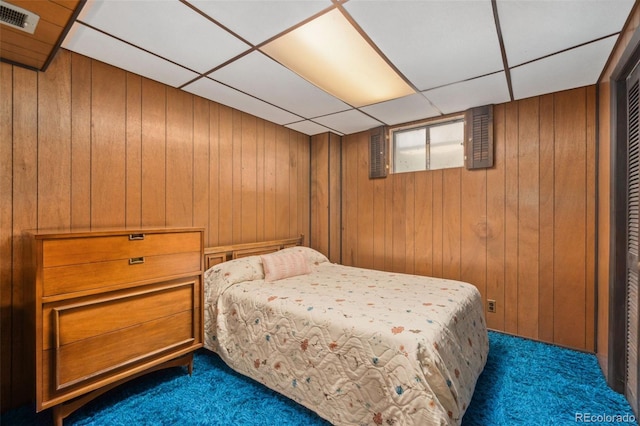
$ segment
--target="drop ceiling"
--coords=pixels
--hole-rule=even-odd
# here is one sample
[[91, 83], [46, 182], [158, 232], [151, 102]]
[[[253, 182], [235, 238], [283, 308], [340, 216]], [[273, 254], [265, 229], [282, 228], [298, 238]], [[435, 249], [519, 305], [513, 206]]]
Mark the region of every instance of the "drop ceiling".
[[[339, 134], [349, 134], [381, 125], [391, 125], [458, 112], [474, 106], [505, 102], [596, 83], [634, 4], [634, 0], [478, 0], [464, 1], [282, 0], [278, 1], [218, 0], [114, 0], [108, 1], [87, 1], [61, 45], [67, 49], [299, 131], [309, 135], [330, 131]], [[415, 94], [375, 104], [355, 107], [325, 92], [265, 54], [260, 48], [290, 30], [334, 10], [343, 14], [415, 90]]]

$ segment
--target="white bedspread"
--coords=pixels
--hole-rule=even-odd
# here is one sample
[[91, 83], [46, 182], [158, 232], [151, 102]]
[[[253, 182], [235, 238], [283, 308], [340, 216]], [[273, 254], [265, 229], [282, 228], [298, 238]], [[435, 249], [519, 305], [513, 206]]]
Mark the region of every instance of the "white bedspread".
[[229, 366], [309, 408], [335, 425], [436, 425], [459, 424], [472, 396], [476, 381], [485, 364], [488, 352], [488, 339], [480, 295], [474, 286], [462, 282], [355, 268], [331, 264], [322, 255], [307, 248], [291, 249], [303, 252], [313, 266], [313, 273], [265, 283], [259, 256], [249, 257], [217, 265], [205, 273], [205, 346], [217, 352]]

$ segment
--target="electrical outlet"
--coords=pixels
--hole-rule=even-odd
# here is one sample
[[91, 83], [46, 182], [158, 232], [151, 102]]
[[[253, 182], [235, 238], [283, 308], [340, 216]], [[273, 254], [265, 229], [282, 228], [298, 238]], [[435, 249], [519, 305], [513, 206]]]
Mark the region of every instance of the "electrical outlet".
[[496, 311], [496, 301], [492, 299], [487, 299], [487, 308], [488, 312], [495, 313]]

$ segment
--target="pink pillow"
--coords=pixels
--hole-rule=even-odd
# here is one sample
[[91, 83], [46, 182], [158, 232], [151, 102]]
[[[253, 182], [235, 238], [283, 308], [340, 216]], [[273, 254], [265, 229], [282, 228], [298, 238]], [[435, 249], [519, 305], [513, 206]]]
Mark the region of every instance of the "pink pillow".
[[260, 256], [262, 260], [265, 276], [265, 281], [273, 281], [304, 274], [309, 274], [311, 271], [305, 257], [299, 253], [281, 253], [278, 252]]

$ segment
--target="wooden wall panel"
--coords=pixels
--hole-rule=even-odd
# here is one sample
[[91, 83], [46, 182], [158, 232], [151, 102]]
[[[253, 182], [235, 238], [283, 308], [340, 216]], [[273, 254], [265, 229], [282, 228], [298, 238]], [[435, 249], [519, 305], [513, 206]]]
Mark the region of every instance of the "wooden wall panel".
[[264, 141], [264, 149], [265, 157], [264, 162], [265, 166], [264, 183], [264, 221], [265, 231], [264, 235], [266, 241], [276, 239], [276, 171], [277, 167], [276, 158], [276, 127], [273, 123], [265, 122]]
[[[592, 86], [494, 106], [495, 166], [490, 169], [470, 171], [462, 168], [389, 175], [386, 179], [373, 181], [361, 178], [368, 168], [367, 159], [360, 153], [367, 148], [367, 132], [343, 137], [343, 177], [343, 263], [364, 266], [373, 256], [375, 268], [460, 279], [475, 284], [484, 299], [491, 298], [497, 301], [497, 312], [485, 314], [490, 328], [588, 351], [594, 351], [594, 337], [595, 190], [595, 90]], [[371, 217], [362, 211], [368, 207], [372, 198], [378, 214], [373, 216], [373, 225], [368, 224]], [[372, 241], [384, 241], [382, 251]]]
[[[91, 141], [92, 139], [91, 152], [91, 224], [93, 228], [108, 227], [124, 227], [126, 222], [125, 216], [126, 188], [126, 72], [94, 60], [92, 66]], [[58, 62], [68, 55], [62, 55], [57, 58]]]
[[373, 181], [373, 200], [374, 204], [373, 217], [373, 226], [377, 228], [376, 232], [373, 232], [373, 262], [377, 265], [384, 265], [385, 259], [385, 234], [383, 231], [385, 224], [385, 179], [377, 179]]
[[[29, 324], [24, 317], [27, 300], [25, 281], [27, 275], [24, 267], [30, 259], [22, 238], [23, 231], [38, 228], [38, 211], [37, 200], [38, 196], [37, 175], [38, 166], [37, 91], [37, 73], [13, 67], [13, 87], [12, 148], [13, 170], [12, 231], [10, 235], [3, 235], [3, 238], [10, 239], [12, 247], [11, 322], [10, 344], [6, 343], [4, 334], [1, 348], [2, 352], [9, 350], [11, 354], [11, 373], [8, 377], [2, 376], [1, 381], [11, 380], [11, 391], [7, 394], [3, 394], [3, 404], [8, 397], [11, 405], [27, 401], [29, 397], [24, 386], [28, 386], [28, 380], [34, 376], [28, 363], [31, 358], [29, 351], [33, 345], [24, 324]], [[20, 388], [22, 379], [26, 381]]]
[[559, 93], [555, 97], [555, 108], [556, 117], [561, 116], [563, 120], [556, 119], [555, 131], [554, 174], [555, 178], [554, 195], [554, 257], [554, 265], [566, 265], [554, 268], [554, 341], [571, 347], [584, 348], [586, 343], [586, 314], [585, 309], [586, 285], [586, 257], [592, 253], [586, 253], [586, 142], [586, 119], [585, 90]]
[[405, 211], [411, 213], [406, 215], [405, 228], [405, 233], [406, 237], [405, 244], [405, 265], [404, 270], [408, 273], [414, 274], [415, 269], [415, 234], [414, 232], [416, 220], [417, 222], [415, 207], [416, 188], [415, 183], [415, 173], [406, 174], [405, 191], [407, 195], [405, 199]]
[[539, 261], [538, 272], [539, 284], [538, 305], [538, 339], [547, 342], [554, 342], [554, 290], [552, 286], [543, 284], [553, 282], [554, 276], [554, 259], [555, 255], [554, 236], [555, 223], [554, 218], [554, 211], [555, 159], [554, 155], [555, 137], [554, 114], [554, 98], [551, 94], [540, 98], [540, 141], [544, 141], [540, 145], [539, 158], [541, 166], [539, 170], [539, 228]]
[[330, 150], [329, 133], [325, 133], [312, 136], [311, 141], [311, 204], [312, 208], [311, 223], [311, 232], [308, 241], [311, 247], [329, 257], [330, 252], [329, 215], [330, 210], [329, 203], [330, 189], [330, 161], [329, 154]]
[[443, 202], [442, 206], [443, 238], [442, 250], [443, 254], [443, 278], [458, 280], [460, 279], [461, 263], [460, 251], [461, 241], [461, 194], [462, 190], [461, 185], [461, 175], [462, 169], [446, 169], [441, 172], [443, 177]]
[[205, 228], [204, 240], [207, 245], [210, 239], [211, 233], [209, 225], [210, 189], [210, 161], [212, 161], [210, 154], [210, 102], [202, 98], [194, 97], [193, 112], [193, 185], [193, 226]]
[[433, 224], [432, 218], [433, 214], [433, 201], [432, 174], [427, 172], [415, 173], [415, 189], [416, 193], [414, 198], [415, 224], [415, 240], [414, 247], [415, 251], [414, 264], [414, 273], [428, 276], [432, 275], [433, 261], [433, 236], [431, 231]]
[[[219, 139], [218, 143], [219, 149], [219, 174], [218, 189], [219, 204], [218, 223], [219, 245], [231, 244], [233, 239], [233, 224], [234, 216], [233, 193], [233, 157], [234, 153], [233, 140], [233, 110], [225, 106], [219, 106]], [[241, 214], [237, 210], [236, 215]]]
[[[275, 158], [276, 162], [275, 185], [275, 224], [276, 238], [283, 238], [283, 236], [289, 234], [290, 226], [289, 218], [290, 210], [290, 196], [289, 191], [290, 175], [289, 171], [290, 163], [289, 133], [283, 128], [277, 128], [275, 138]], [[286, 170], [286, 174], [281, 172]]]
[[255, 190], [256, 194], [256, 208], [255, 212], [256, 218], [256, 241], [265, 240], [265, 222], [264, 218], [265, 212], [265, 156], [264, 148], [265, 144], [265, 126], [263, 120], [257, 120], [256, 125], [256, 186]]
[[[329, 258], [331, 262], [342, 262], [341, 246], [342, 226], [340, 206], [342, 202], [341, 189], [342, 174], [341, 163], [342, 154], [341, 149], [342, 142], [341, 137], [335, 134], [329, 134], [329, 174], [331, 178], [329, 182], [329, 226], [328, 230], [329, 234]], [[376, 248], [381, 246], [379, 239], [374, 242], [374, 253], [377, 252]], [[380, 182], [376, 182], [376, 194], [379, 192]], [[310, 206], [311, 212], [313, 215], [313, 206]]]
[[141, 139], [142, 159], [141, 186], [142, 222], [144, 226], [164, 226], [166, 219], [166, 206], [165, 202], [166, 184], [166, 86], [143, 77], [142, 82], [142, 98], [141, 105], [142, 132]]
[[518, 139], [518, 204], [518, 283], [527, 283], [527, 285], [519, 285], [517, 295], [517, 314], [518, 334], [527, 337], [538, 339], [538, 325], [537, 318], [539, 302], [538, 298], [539, 284], [538, 268], [539, 260], [539, 208], [540, 204], [539, 187], [540, 151], [539, 128], [540, 119], [539, 114], [539, 97], [522, 100], [519, 104]]
[[[125, 180], [126, 190], [126, 213], [125, 222], [127, 227], [132, 227], [141, 226], [142, 222], [142, 201], [141, 197], [142, 193], [141, 189], [142, 181], [141, 173], [142, 169], [142, 114], [141, 110], [142, 90], [142, 77], [133, 74], [127, 73], [126, 78], [126, 176]], [[81, 56], [73, 56], [81, 58]]]
[[442, 278], [444, 273], [443, 240], [444, 238], [443, 213], [443, 176], [442, 171], [435, 171], [433, 172], [425, 172], [430, 174], [432, 179], [432, 229], [431, 227], [433, 246], [433, 257], [432, 276]]
[[257, 155], [257, 121], [255, 117], [243, 113], [241, 119], [242, 128], [241, 132], [242, 138], [241, 145], [241, 189], [241, 215], [242, 223], [241, 240], [244, 242], [252, 242], [257, 240], [257, 166], [258, 162]]
[[372, 268], [374, 261], [373, 239], [374, 231], [373, 214], [375, 207], [374, 203], [373, 180], [369, 179], [369, 170], [367, 166], [369, 155], [369, 133], [361, 133], [357, 136], [364, 141], [356, 143], [357, 149], [357, 156], [356, 160], [358, 165], [355, 169], [358, 188], [362, 188], [363, 190], [356, 200], [357, 215], [358, 217], [356, 233], [357, 233], [358, 246], [356, 262], [364, 268]]
[[[305, 235], [305, 240], [310, 233], [309, 226], [311, 218], [311, 206], [310, 202], [311, 192], [310, 182], [311, 164], [311, 151], [309, 142], [310, 138], [306, 135], [297, 132], [292, 134], [297, 138], [296, 146], [298, 161], [297, 187], [296, 191], [297, 199], [294, 201], [297, 207], [298, 218], [296, 234]], [[305, 242], [308, 246], [308, 241]]]
[[[368, 143], [367, 134], [357, 139], [351, 136], [344, 137], [342, 145], [343, 152], [342, 171], [343, 180], [342, 185], [342, 221], [343, 225], [342, 244], [342, 262], [346, 265], [357, 265], [357, 260], [358, 243], [357, 232], [358, 215], [357, 202], [358, 197], [357, 174], [357, 167], [348, 166], [348, 164], [357, 164], [358, 152], [358, 143]], [[346, 185], [347, 181], [352, 185]]]
[[38, 224], [40, 228], [70, 229], [71, 207], [71, 79], [70, 55], [64, 55], [52, 65], [51, 73], [38, 73]]
[[[13, 232], [13, 148], [12, 144], [13, 96], [0, 96], [0, 165], [0, 226], [0, 335], [5, 339], [12, 334], [12, 269], [13, 253], [11, 236]], [[12, 368], [12, 353], [8, 351], [0, 351], [0, 377], [6, 378], [0, 382], [0, 406], [4, 407], [10, 404]], [[0, 62], [0, 93], [7, 94], [12, 93], [13, 77], [13, 70], [11, 66]]]
[[[392, 213], [393, 209], [393, 199], [391, 195], [393, 190], [394, 180], [384, 179], [384, 199], [377, 200], [378, 205], [378, 209], [382, 209], [384, 215], [383, 220], [377, 223], [379, 232], [381, 224], [384, 235], [384, 260], [381, 264], [385, 271], [393, 271], [393, 234], [393, 227], [394, 217]], [[345, 225], [343, 222], [343, 234], [346, 230]], [[346, 159], [343, 159], [343, 164], [346, 164]]]
[[71, 106], [72, 110], [71, 133], [71, 228], [89, 228], [91, 224], [91, 212], [90, 199], [91, 183], [90, 179], [91, 163], [91, 62], [89, 58], [74, 54], [71, 58]]
[[518, 305], [517, 291], [518, 287], [518, 226], [519, 217], [518, 204], [519, 191], [518, 182], [518, 124], [519, 120], [517, 103], [508, 103], [506, 107], [505, 140], [505, 248], [505, 271], [504, 294], [504, 331], [514, 334], [518, 333], [517, 315]]
[[341, 186], [341, 137], [331, 133], [324, 133], [312, 136], [310, 148], [310, 199], [311, 231], [309, 245], [324, 254], [333, 262], [341, 262], [341, 223], [340, 210], [341, 196], [340, 192]]
[[288, 155], [290, 168], [288, 168], [289, 172], [288, 189], [289, 198], [288, 202], [289, 208], [288, 218], [290, 219], [288, 223], [289, 227], [288, 230], [289, 234], [297, 232], [298, 214], [297, 201], [298, 179], [298, 173], [297, 173], [299, 166], [296, 146], [296, 137], [289, 134], [289, 141], [288, 145], [289, 151]]
[[[585, 195], [586, 199], [585, 224], [586, 228], [585, 235], [586, 240], [585, 261], [585, 328], [586, 332], [585, 339], [585, 348], [596, 348], [596, 315], [592, 314], [596, 311], [596, 274], [597, 252], [596, 246], [597, 218], [596, 211], [597, 187], [596, 183], [597, 169], [597, 132], [597, 95], [596, 86], [589, 86], [585, 92], [586, 100], [585, 104], [586, 110], [586, 170]], [[596, 256], [590, 255], [596, 252]]]
[[209, 205], [208, 216], [208, 240], [204, 241], [206, 246], [214, 246], [221, 245], [219, 220], [220, 216], [220, 173], [222, 164], [220, 161], [220, 110], [221, 106], [219, 104], [206, 102], [209, 104], [209, 153], [210, 157], [208, 162], [209, 176], [209, 182], [208, 201]]
[[193, 96], [185, 92], [172, 88], [167, 88], [166, 161], [166, 218], [165, 225], [170, 226], [193, 226], [193, 206], [194, 176], [193, 166], [194, 162], [193, 151]]
[[[486, 298], [496, 301], [497, 306], [505, 307], [504, 291], [505, 283], [505, 145], [505, 105], [495, 105], [494, 110], [494, 167], [486, 170], [487, 188], [486, 203], [487, 201], [486, 212], [487, 217], [486, 230], [487, 269], [486, 274]], [[504, 329], [504, 309], [498, 309], [495, 313], [487, 314], [487, 325], [492, 328], [500, 330]]]
[[234, 109], [231, 113], [232, 121], [230, 128], [231, 130], [231, 142], [232, 149], [231, 164], [232, 168], [231, 173], [231, 179], [228, 183], [231, 190], [231, 200], [230, 207], [234, 213], [231, 217], [231, 226], [232, 236], [236, 235], [240, 237], [240, 242], [245, 242], [242, 238], [242, 144], [242, 112]]
[[482, 296], [482, 300], [486, 300], [487, 288], [486, 282], [487, 272], [487, 238], [487, 181], [486, 170], [480, 169], [467, 173], [461, 173], [460, 193], [461, 197], [460, 228], [460, 280], [474, 284], [478, 288]]
[[[407, 195], [406, 191], [406, 174], [398, 174], [392, 182], [390, 202], [389, 208], [386, 212], [391, 214], [391, 230], [392, 234], [391, 239], [391, 271], [396, 272], [401, 272], [405, 270], [406, 246], [406, 220], [408, 216], [405, 209]], [[361, 198], [360, 189], [358, 186], [358, 198]], [[358, 214], [358, 221], [361, 219]], [[366, 249], [359, 245], [359, 248]]]
[[68, 230], [109, 227], [170, 226], [200, 226], [205, 228], [207, 246], [245, 242], [261, 238], [287, 238], [310, 234], [310, 138], [297, 132], [70, 52], [62, 50], [46, 72], [42, 73], [0, 63], [0, 88], [3, 94], [0, 104], [0, 162], [0, 268], [1, 344], [0, 348], [1, 410], [5, 411], [33, 398], [29, 354], [33, 352], [25, 311], [32, 283], [27, 281], [25, 268], [30, 257], [22, 232], [54, 227]]

